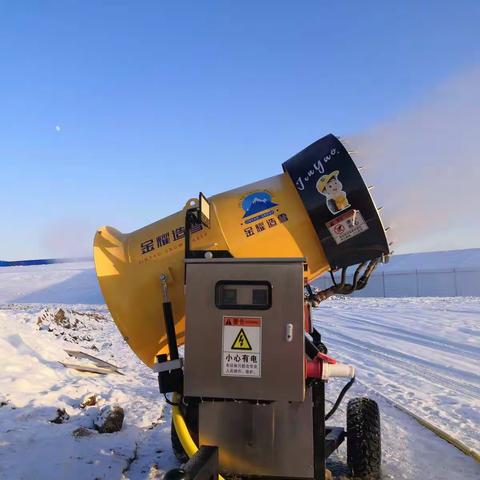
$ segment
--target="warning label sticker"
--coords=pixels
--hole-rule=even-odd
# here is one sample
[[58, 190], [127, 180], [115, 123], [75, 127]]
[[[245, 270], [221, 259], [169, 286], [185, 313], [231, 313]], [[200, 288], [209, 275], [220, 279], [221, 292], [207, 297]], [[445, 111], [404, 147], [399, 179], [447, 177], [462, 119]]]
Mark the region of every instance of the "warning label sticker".
[[232, 345], [231, 350], [245, 350], [250, 351], [253, 349], [252, 348], [249, 341], [242, 327], [242, 329], [239, 332], [233, 344]]
[[247, 377], [261, 377], [261, 341], [262, 317], [251, 317], [223, 316], [223, 333], [222, 376]]
[[364, 219], [359, 210], [349, 210], [349, 211], [326, 223], [328, 229], [335, 241], [337, 245], [342, 243], [360, 234], [369, 229]]

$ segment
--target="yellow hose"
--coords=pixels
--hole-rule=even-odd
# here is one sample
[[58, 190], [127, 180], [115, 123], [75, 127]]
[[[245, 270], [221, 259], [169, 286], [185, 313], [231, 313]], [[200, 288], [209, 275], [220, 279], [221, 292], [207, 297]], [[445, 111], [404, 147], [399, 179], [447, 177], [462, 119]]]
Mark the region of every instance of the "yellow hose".
[[[179, 407], [174, 405], [172, 408], [172, 416], [174, 427], [181, 444], [187, 455], [190, 459], [198, 450], [198, 448], [191, 436], [185, 421], [183, 417]], [[173, 403], [180, 403], [180, 397], [176, 392], [173, 396]], [[225, 480], [219, 473], [218, 480]]]

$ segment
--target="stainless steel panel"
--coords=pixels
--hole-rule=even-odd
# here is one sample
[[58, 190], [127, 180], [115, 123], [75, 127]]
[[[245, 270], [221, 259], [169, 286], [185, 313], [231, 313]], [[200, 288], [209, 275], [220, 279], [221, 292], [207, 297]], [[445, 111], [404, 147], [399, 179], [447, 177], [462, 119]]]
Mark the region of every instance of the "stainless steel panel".
[[200, 444], [219, 446], [220, 470], [225, 473], [246, 475], [301, 478], [313, 478], [314, 472], [313, 459], [312, 403], [309, 398], [303, 402], [276, 402], [266, 405], [251, 404], [246, 402], [203, 402], [200, 406], [199, 416]]
[[[186, 307], [186, 329], [184, 370], [185, 376], [184, 391], [186, 396], [243, 399], [303, 401], [305, 393], [304, 364], [303, 272], [303, 259], [291, 259], [287, 261], [222, 259], [222, 261], [187, 261]], [[224, 315], [241, 316], [262, 316], [262, 328], [261, 337], [262, 353], [261, 378], [222, 376], [222, 342], [223, 320]], [[215, 304], [215, 284], [222, 280], [258, 280], [271, 282], [272, 288], [272, 307], [267, 310], [218, 309]], [[292, 341], [287, 341], [287, 324], [292, 324]]]
[[210, 263], [208, 264], [219, 263], [227, 263], [231, 264], [248, 263], [265, 263], [269, 264], [292, 263], [305, 263], [306, 259], [303, 257], [281, 257], [275, 258], [271, 257], [259, 258], [261, 257], [253, 258], [239, 258], [223, 257], [221, 258], [214, 258], [210, 259], [200, 258], [193, 258], [185, 259], [185, 264], [191, 264], [195, 263], [199, 264]]

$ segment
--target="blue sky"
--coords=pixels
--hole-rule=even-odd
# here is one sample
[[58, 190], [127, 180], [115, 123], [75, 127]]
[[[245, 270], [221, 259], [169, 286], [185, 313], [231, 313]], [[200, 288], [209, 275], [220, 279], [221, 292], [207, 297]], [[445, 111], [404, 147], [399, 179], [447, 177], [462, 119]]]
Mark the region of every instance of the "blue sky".
[[291, 1], [94, 2], [62, 1], [1, 2], [0, 11], [0, 145], [2, 225], [0, 241], [0, 259], [12, 259], [84, 253], [83, 238], [89, 238], [97, 225], [110, 224], [129, 232], [175, 211], [200, 190], [209, 195], [281, 172], [281, 162], [326, 133], [352, 134], [372, 127], [414, 104], [445, 79], [480, 63], [480, 2]]

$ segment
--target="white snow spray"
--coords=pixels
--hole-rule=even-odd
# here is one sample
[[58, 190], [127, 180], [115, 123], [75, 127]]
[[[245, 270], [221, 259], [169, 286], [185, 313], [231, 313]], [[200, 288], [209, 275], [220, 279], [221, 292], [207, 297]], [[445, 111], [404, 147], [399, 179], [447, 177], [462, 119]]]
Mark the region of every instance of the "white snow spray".
[[88, 257], [92, 256], [93, 244], [93, 238], [95, 231], [95, 224], [90, 220], [74, 217], [76, 218], [61, 218], [49, 223], [42, 234], [40, 240], [40, 246], [47, 255], [57, 258], [61, 258]]
[[480, 246], [480, 148], [480, 67], [451, 79], [437, 88], [421, 103], [394, 118], [360, 134], [341, 138], [348, 147], [358, 153], [353, 155], [357, 165], [364, 165], [362, 172], [368, 183], [374, 185], [373, 195], [377, 205], [384, 207], [381, 213], [386, 226], [391, 226], [388, 237], [394, 241], [393, 249], [397, 252], [476, 247]]

